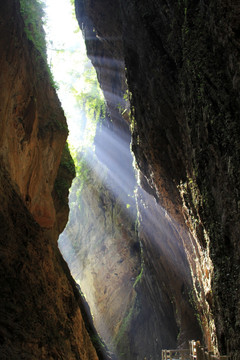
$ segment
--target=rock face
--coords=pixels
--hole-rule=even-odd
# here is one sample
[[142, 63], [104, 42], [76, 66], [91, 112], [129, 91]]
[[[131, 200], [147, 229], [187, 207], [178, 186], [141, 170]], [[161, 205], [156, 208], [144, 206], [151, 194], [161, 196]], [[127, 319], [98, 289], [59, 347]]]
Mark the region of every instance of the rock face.
[[[198, 309], [208, 345], [215, 346], [214, 331], [215, 324], [220, 351], [225, 353], [228, 345], [232, 350], [234, 358], [238, 359], [239, 339], [239, 300], [237, 294], [239, 290], [239, 251], [238, 247], [239, 221], [238, 195], [239, 189], [239, 171], [238, 167], [239, 153], [239, 52], [238, 41], [239, 37], [236, 19], [239, 14], [239, 6], [234, 2], [224, 1], [217, 5], [213, 0], [208, 4], [197, 2], [172, 4], [167, 2], [141, 1], [136, 4], [121, 2], [123, 13], [123, 39], [129, 87], [133, 94], [133, 103], [135, 110], [136, 127], [133, 133], [133, 149], [140, 168], [156, 191], [160, 201], [175, 219], [182, 222], [177, 212], [182, 207], [185, 220], [193, 236], [192, 250], [195, 252], [194, 261], [189, 257], [193, 275], [197, 278], [196, 289]], [[213, 262], [212, 289], [211, 288], [211, 271]]]
[[51, 85], [45, 62], [32, 42], [27, 39], [20, 11], [19, 1], [11, 0], [0, 3], [0, 26], [1, 30], [0, 47], [1, 51], [0, 96], [0, 127], [1, 131], [0, 148], [0, 283], [1, 290], [0, 307], [0, 347], [1, 359], [11, 360], [20, 359], [99, 359], [85, 327], [91, 328], [90, 322], [85, 324], [81, 311], [82, 302], [66, 264], [58, 250], [57, 237], [65, 225], [68, 217], [67, 195], [74, 173], [74, 167], [67, 148], [63, 150], [67, 135], [66, 121], [54, 89]]
[[[152, 319], [147, 322], [154, 325], [153, 329], [144, 329], [144, 324], [140, 324], [143, 328], [143, 332], [146, 338], [149, 331], [154, 340], [155, 353], [151, 349], [153, 358], [161, 348], [170, 348], [177, 345], [182, 348], [188, 348], [187, 340], [200, 337], [199, 325], [196, 320], [194, 310], [190, 301], [192, 289], [192, 282], [186, 255], [184, 249], [178, 225], [171, 219], [166, 211], [156, 202], [155, 198], [139, 187], [137, 198], [140, 217], [139, 224], [139, 237], [142, 248], [143, 276], [140, 282], [136, 288], [144, 304], [143, 309], [148, 306], [148, 317]], [[139, 332], [139, 339], [143, 335]], [[141, 315], [139, 315], [139, 320], [141, 319]]]
[[[184, 252], [182, 242], [174, 223], [169, 221], [169, 217], [166, 213], [156, 202], [154, 198], [143, 190], [138, 189], [138, 209], [136, 209], [136, 199], [137, 185], [133, 176], [132, 181], [128, 178], [128, 184], [121, 189], [116, 181], [112, 176], [112, 169], [108, 161], [108, 167], [99, 162], [95, 154], [85, 153], [81, 159], [81, 170], [71, 190], [70, 201], [71, 205], [70, 220], [59, 241], [59, 246], [64, 257], [69, 265], [72, 275], [80, 286], [89, 305], [97, 331], [118, 359], [141, 359], [147, 357], [157, 358], [163, 347], [176, 347], [177, 343], [182, 346], [186, 346], [185, 342], [193, 337], [198, 338], [200, 333], [192, 306], [189, 302], [189, 295], [192, 289], [192, 284], [186, 256]], [[119, 176], [123, 173], [124, 164], [122, 168], [118, 168]], [[100, 133], [97, 137], [100, 145]], [[115, 150], [111, 147], [110, 154]], [[107, 142], [109, 149], [111, 142]], [[116, 166], [115, 161], [112, 166]]]
[[[43, 61], [36, 52], [36, 49], [29, 44], [24, 37], [23, 28], [20, 33], [19, 24], [22, 20], [19, 13], [12, 14], [12, 3], [1, 5], [1, 15], [4, 20], [2, 24], [1, 49], [4, 49], [4, 56], [1, 56], [1, 79], [2, 89], [0, 97], [1, 107], [1, 135], [0, 151], [1, 157], [12, 179], [18, 186], [24, 202], [38, 223], [43, 227], [51, 228], [56, 220], [55, 210], [51, 194], [61, 157], [61, 152], [67, 138], [67, 127], [63, 112], [56, 97], [55, 91], [49, 81], [41, 81], [49, 77]], [[36, 59], [34, 68], [29, 66], [34, 57]], [[18, 23], [13, 27], [13, 15]], [[9, 23], [5, 20], [4, 16], [8, 17]]]
[[0, 255], [1, 259], [0, 274], [1, 293], [0, 312], [1, 316], [0, 335], [0, 344], [1, 358], [6, 360], [22, 358], [27, 359], [98, 359], [84, 324], [80, 309], [80, 299], [68, 269], [57, 247], [56, 239], [52, 237], [50, 231], [42, 230], [32, 217], [14, 187], [4, 168], [1, 163], [1, 171], [0, 178], [2, 191], [0, 196], [1, 202], [0, 214], [1, 236]]
[[[211, 349], [225, 353], [229, 350], [235, 360], [239, 358], [240, 339], [239, 322], [239, 248], [238, 244], [239, 230], [239, 113], [239, 4], [234, 1], [195, 1], [191, 2], [181, 1], [176, 2], [162, 0], [118, 1], [113, 4], [107, 1], [98, 1], [97, 5], [88, 1], [76, 0], [76, 11], [80, 25], [86, 34], [89, 54], [98, 71], [100, 83], [104, 90], [106, 77], [106, 54], [120, 66], [120, 75], [126, 66], [128, 85], [131, 95], [133, 118], [132, 148], [139, 168], [142, 174], [142, 183], [148, 191], [154, 194], [157, 200], [169, 214], [176, 225], [178, 233], [184, 245], [191, 272], [194, 289], [195, 304], [202, 327], [206, 345]], [[94, 46], [98, 55], [94, 58]], [[112, 80], [106, 84], [112, 84]]]
[[59, 241], [59, 246], [74, 278], [80, 286], [93, 315], [95, 325], [98, 332], [111, 350], [115, 352], [119, 330], [128, 311], [135, 303], [136, 293], [133, 287], [134, 282], [140, 271], [141, 265], [138, 237], [135, 226], [136, 210], [133, 198], [128, 198], [128, 210], [119, 196], [111, 191], [109, 170], [98, 160], [94, 154], [85, 155], [85, 165], [88, 172], [85, 181], [80, 178], [76, 179], [71, 190], [70, 200], [71, 204], [70, 220], [65, 231]]
[[[174, 223], [169, 224], [169, 218], [153, 198], [143, 190], [139, 190], [138, 205], [140, 229], [137, 240], [130, 230], [128, 237], [129, 245], [136, 243], [135, 251], [142, 263], [136, 262], [138, 272], [129, 272], [133, 261], [132, 255], [125, 251], [126, 239], [119, 235], [119, 215], [113, 219], [111, 209], [119, 209], [115, 196], [111, 196], [111, 191], [118, 193], [118, 197], [127, 203], [127, 198], [121, 190], [119, 184], [125, 189], [133, 170], [130, 149], [130, 133], [129, 126], [131, 121], [128, 115], [128, 102], [124, 96], [126, 86], [121, 38], [121, 21], [119, 22], [118, 12], [112, 9], [111, 4], [98, 7], [100, 3], [76, 2], [76, 11], [79, 23], [85, 35], [88, 55], [96, 68], [99, 80], [107, 102], [111, 119], [103, 124], [98, 131], [95, 140], [97, 158], [104, 163], [109, 173], [116, 173], [118, 180], [106, 190], [101, 178], [91, 175], [82, 195], [84, 206], [76, 210], [76, 220], [70, 221], [68, 234], [75, 249], [69, 250], [65, 256], [76, 279], [78, 279], [90, 305], [98, 330], [120, 359], [158, 358], [162, 348], [173, 348], [184, 343], [193, 337], [197, 338], [201, 336], [189, 297], [192, 287], [192, 281], [186, 255], [183, 250], [183, 242]], [[119, 254], [124, 260], [117, 267], [117, 271], [112, 275], [112, 259], [119, 258]], [[107, 337], [103, 324], [107, 322], [111, 331]], [[139, 186], [133, 178], [130, 193]], [[88, 274], [88, 283], [92, 286], [83, 285], [86, 280], [81, 273]], [[125, 299], [118, 298], [117, 304], [116, 294], [125, 294]], [[126, 230], [130, 228], [126, 219], [123, 224]], [[116, 28], [107, 27], [103, 24], [116, 24]], [[154, 193], [146, 183], [145, 188]], [[111, 282], [111, 292], [107, 291]], [[109, 229], [112, 236], [107, 236]], [[105, 278], [111, 279], [107, 284]], [[85, 264], [80, 265], [84, 258]], [[104, 212], [99, 202], [104, 206]], [[182, 228], [183, 237], [186, 234]], [[65, 245], [68, 239], [63, 239]], [[111, 336], [116, 338], [111, 342]], [[102, 230], [100, 225], [102, 219]]]

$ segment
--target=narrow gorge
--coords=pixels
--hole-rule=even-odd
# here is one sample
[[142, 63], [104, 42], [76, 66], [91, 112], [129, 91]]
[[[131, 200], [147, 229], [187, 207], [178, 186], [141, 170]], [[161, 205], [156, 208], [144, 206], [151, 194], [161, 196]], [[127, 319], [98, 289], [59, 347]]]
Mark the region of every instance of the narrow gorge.
[[[159, 360], [163, 349], [187, 348], [189, 339], [199, 340], [210, 351], [217, 355], [228, 355], [231, 360], [240, 360], [240, 251], [239, 247], [240, 177], [239, 165], [240, 155], [240, 6], [236, 0], [177, 0], [116, 0], [75, 0], [74, 6], [77, 20], [85, 40], [87, 55], [95, 69], [105, 100], [92, 106], [96, 130], [91, 147], [79, 150], [71, 157], [67, 141], [68, 126], [48, 64], [42, 24], [41, 0], [9, 0], [0, 2], [0, 64], [0, 140], [0, 289], [0, 360], [53, 359]], [[86, 135], [81, 124], [82, 137]]]

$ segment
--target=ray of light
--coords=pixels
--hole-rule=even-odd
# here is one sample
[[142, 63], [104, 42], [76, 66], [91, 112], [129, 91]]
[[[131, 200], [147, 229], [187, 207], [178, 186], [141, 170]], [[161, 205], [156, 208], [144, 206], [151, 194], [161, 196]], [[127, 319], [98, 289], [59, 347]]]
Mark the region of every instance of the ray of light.
[[[90, 61], [87, 58], [84, 40], [78, 26], [76, 18], [73, 15], [73, 9], [69, 0], [44, 0], [45, 4], [45, 29], [47, 40], [47, 44], [48, 60], [55, 80], [58, 85], [58, 94], [68, 121], [69, 132], [69, 136], [68, 140], [70, 144], [76, 148], [81, 144], [81, 146], [86, 146], [95, 134], [87, 134], [82, 131], [85, 127], [91, 127], [84, 113], [79, 107], [76, 99], [72, 93], [72, 89], [78, 89], [84, 87], [84, 79], [83, 74], [86, 68], [86, 63]], [[95, 128], [91, 131], [95, 133]]]
[[[83, 84], [80, 75], [91, 63], [86, 63], [85, 47], [81, 34], [76, 32], [77, 23], [73, 25], [72, 10], [70, 6], [70, 0], [45, 0], [47, 5], [46, 11], [49, 24], [46, 28], [49, 41], [49, 60], [52, 66], [55, 79], [59, 84], [59, 96], [66, 113], [70, 130], [69, 142], [77, 148], [80, 144], [85, 146], [89, 145], [87, 138], [92, 125], [88, 121], [87, 117], [79, 107], [76, 99], [72, 94], [72, 88], [76, 89], [76, 95]], [[85, 150], [85, 158], [89, 166], [96, 175], [121, 203], [124, 211], [135, 220], [136, 213], [128, 205], [134, 203], [133, 194], [136, 182], [132, 165], [133, 160], [130, 152], [129, 135], [119, 129], [116, 133], [109, 127], [103, 126], [98, 133], [95, 141], [96, 153], [91, 149]], [[141, 230], [143, 234], [151, 240], [153, 248], [158, 249], [159, 254], [165, 258], [180, 278], [184, 279], [183, 260], [176, 259], [176, 253], [183, 257], [183, 248], [176, 242], [179, 238], [173, 221], [168, 219], [168, 214], [147, 194], [142, 190], [142, 201], [141, 210], [144, 215], [144, 225]], [[61, 246], [64, 242], [60, 239], [61, 252], [67, 257], [74, 258], [74, 271], [77, 280], [81, 277], [77, 268], [78, 263], [76, 250], [69, 239], [67, 245]], [[97, 58], [93, 62], [103, 63], [109, 74], [117, 72], [122, 63], [116, 60]], [[122, 98], [112, 92], [110, 88], [104, 92], [109, 102], [115, 104], [122, 104]], [[99, 229], [103, 225], [98, 223], [98, 219], [93, 215], [92, 220]], [[115, 246], [115, 262], [119, 257], [118, 248]], [[111, 331], [102, 319], [106, 334]], [[88, 296], [94, 298], [94, 287], [89, 292]], [[101, 164], [96, 166], [96, 156], [97, 156]], [[98, 308], [96, 307], [94, 316], [98, 316]], [[91, 134], [90, 139], [95, 133], [95, 127]], [[89, 241], [93, 241], [96, 234]], [[97, 303], [96, 298], [91, 301]], [[74, 240], [79, 241], [73, 235]]]
[[[59, 85], [58, 94], [67, 118], [70, 132], [69, 139], [70, 145], [76, 148], [86, 148], [90, 142], [85, 140], [89, 137], [92, 141], [95, 130], [91, 133], [91, 127], [94, 127], [81, 109], [79, 109], [77, 97], [73, 97], [72, 89], [75, 88], [75, 95], [78, 95], [78, 88], [81, 92], [81, 87], [84, 85], [81, 79], [81, 75], [90, 65], [86, 60], [85, 45], [79, 31], [76, 36], [75, 30], [77, 25], [73, 25], [72, 10], [70, 6], [70, 0], [45, 0], [46, 6], [46, 20], [47, 24], [45, 28], [48, 38], [48, 56], [55, 80]], [[65, 232], [60, 238], [59, 245], [62, 253], [66, 259], [74, 257], [76, 259], [76, 250], [69, 238], [67, 243], [62, 241], [62, 237], [67, 236]], [[109, 329], [103, 318], [102, 325], [105, 334], [109, 334]], [[80, 277], [79, 270], [75, 268], [76, 282]], [[89, 297], [94, 297], [94, 289], [88, 293]], [[101, 227], [96, 218], [93, 219], [97, 227]], [[123, 147], [119, 144], [118, 152], [122, 151]], [[108, 67], [113, 65], [109, 62]], [[92, 152], [91, 148], [87, 151]], [[77, 259], [75, 265], [77, 268]], [[94, 316], [98, 316], [95, 312]], [[89, 163], [94, 163], [89, 160]], [[92, 247], [94, 245], [92, 240]], [[117, 253], [117, 247], [115, 252]]]

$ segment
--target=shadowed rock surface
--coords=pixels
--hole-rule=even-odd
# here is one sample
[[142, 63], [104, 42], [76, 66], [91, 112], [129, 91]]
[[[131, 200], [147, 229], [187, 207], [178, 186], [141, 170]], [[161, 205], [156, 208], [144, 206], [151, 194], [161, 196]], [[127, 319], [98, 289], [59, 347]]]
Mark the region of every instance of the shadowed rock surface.
[[[106, 54], [121, 66], [120, 75], [126, 70], [133, 116], [132, 149], [143, 178], [142, 183], [146, 189], [151, 192], [176, 223], [179, 235], [183, 241], [191, 272], [194, 289], [194, 299], [197, 312], [202, 327], [206, 345], [211, 349], [225, 353], [229, 350], [235, 360], [239, 358], [239, 249], [239, 124], [239, 4], [235, 1], [195, 1], [191, 2], [181, 1], [118, 1], [113, 4], [109, 1], [92, 2], [76, 0], [76, 11], [79, 23], [85, 33], [88, 53], [99, 74], [99, 80], [103, 90], [111, 83], [113, 78], [105, 83]], [[102, 50], [101, 64], [93, 56]]]
[[0, 197], [1, 202], [0, 211], [1, 238], [0, 251], [0, 284], [1, 288], [0, 317], [0, 345], [1, 359], [6, 360], [13, 359], [98, 359], [85, 326], [80, 310], [81, 300], [77, 291], [66, 264], [62, 258], [57, 246], [56, 239], [49, 230], [43, 230], [33, 219], [13, 185], [1, 163], [0, 183], [2, 191]]
[[4, 360], [29, 359], [69, 359], [96, 360], [102, 356], [100, 352], [98, 357], [89, 335], [95, 334], [91, 322], [87, 318], [80, 296], [66, 264], [59, 251], [57, 244], [58, 236], [65, 226], [68, 218], [68, 191], [75, 173], [72, 159], [65, 144], [68, 132], [65, 118], [55, 91], [51, 84], [45, 61], [31, 40], [27, 39], [18, 1], [10, 0], [0, 3], [0, 26], [1, 30], [0, 45], [1, 52], [0, 67], [0, 129], [1, 133], [0, 148], [0, 284], [1, 291], [0, 302], [0, 358]]

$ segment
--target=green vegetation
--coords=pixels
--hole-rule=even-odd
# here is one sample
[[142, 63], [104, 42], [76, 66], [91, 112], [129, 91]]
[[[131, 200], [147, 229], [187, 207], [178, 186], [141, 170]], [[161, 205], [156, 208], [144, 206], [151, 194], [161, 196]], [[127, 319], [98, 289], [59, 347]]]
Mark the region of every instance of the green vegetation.
[[134, 327], [137, 326], [139, 320], [138, 317], [141, 310], [141, 301], [138, 296], [136, 296], [130, 309], [126, 313], [123, 319], [116, 337], [114, 340], [115, 347], [120, 359], [125, 359], [126, 354], [129, 354], [130, 348], [131, 346], [129, 340], [129, 334], [132, 330], [137, 331], [137, 328]]
[[201, 316], [202, 312], [201, 305], [200, 305], [198, 300], [197, 297], [198, 296], [197, 293], [196, 289], [191, 289], [193, 290], [189, 291], [189, 301], [194, 311], [194, 314], [198, 322], [200, 328], [203, 334], [204, 332], [204, 330], [202, 321]]
[[70, 154], [69, 150], [68, 143], [66, 143], [64, 148], [61, 160], [60, 166], [65, 167], [72, 176], [76, 176], [75, 167], [74, 161]]
[[54, 184], [54, 189], [56, 193], [58, 198], [62, 204], [66, 204], [69, 202], [67, 201], [69, 188], [71, 186], [71, 182], [70, 184], [63, 176], [57, 176], [57, 177]]
[[105, 100], [99, 85], [95, 70], [89, 61], [86, 61], [85, 68], [81, 79], [82, 85], [80, 91], [78, 91], [72, 87], [72, 91], [76, 99], [79, 106], [85, 113], [87, 118], [95, 125], [105, 117], [106, 113], [106, 107]]
[[43, 25], [44, 9], [44, 3], [40, 0], [20, 0], [20, 10], [24, 20], [25, 26], [24, 30], [29, 40], [33, 42], [35, 46], [42, 56], [45, 61], [47, 59], [46, 54], [46, 48], [45, 33], [43, 29]]
[[56, 113], [56, 111], [52, 111], [51, 107], [49, 106], [48, 110], [49, 116], [49, 121], [46, 126], [51, 128], [53, 129], [57, 129], [68, 134], [68, 128], [67, 123], [63, 121], [59, 121], [59, 114]]
[[[76, 177], [73, 182], [70, 198], [71, 198], [71, 210], [77, 209], [77, 208], [81, 210], [84, 205], [84, 200], [83, 202], [82, 194], [85, 189], [89, 187], [90, 189], [96, 186], [101, 188], [101, 193], [105, 190], [100, 180], [96, 175], [95, 171], [92, 168], [93, 166], [95, 170], [97, 165], [98, 167], [98, 163], [97, 159], [93, 153], [88, 153], [85, 149], [81, 150], [75, 150], [71, 150], [72, 156], [74, 160], [76, 172]], [[102, 173], [103, 177], [105, 175]]]
[[93, 144], [96, 131], [97, 125], [102, 122], [106, 115], [106, 106], [104, 98], [98, 82], [96, 72], [89, 60], [85, 60], [84, 69], [82, 73], [73, 73], [74, 77], [78, 77], [80, 81], [80, 86], [72, 86], [71, 90], [76, 100], [78, 107], [83, 111], [86, 118], [84, 140], [84, 144], [77, 149], [71, 149], [71, 153], [76, 167], [76, 178], [74, 183], [74, 187], [76, 189], [76, 195], [79, 208], [80, 206], [80, 195], [83, 188], [88, 182], [91, 177], [91, 169], [87, 160], [87, 153], [86, 151], [89, 146], [93, 148]]
[[75, 185], [77, 185], [77, 189], [76, 194], [78, 199], [83, 188], [84, 184], [88, 183], [90, 176], [91, 170], [87, 161], [85, 152], [80, 152], [72, 150], [73, 161], [74, 161], [76, 172], [76, 176]]
[[133, 285], [133, 289], [134, 288], [139, 284], [142, 279], [144, 272], [144, 261], [142, 244], [140, 242], [140, 247], [141, 251], [140, 255], [141, 259], [141, 269], [139, 275], [137, 276]]
[[47, 49], [46, 45], [45, 32], [43, 28], [44, 8], [45, 5], [43, 1], [39, 0], [20, 0], [20, 11], [24, 21], [25, 26], [24, 30], [28, 39], [33, 43], [35, 48], [38, 52], [36, 56], [37, 63], [41, 63], [43, 59], [45, 64], [45, 68], [49, 76], [51, 85], [55, 88], [59, 88], [53, 78], [53, 76], [47, 62]]
[[71, 156], [69, 150], [67, 142], [64, 147], [63, 151], [57, 177], [54, 184], [54, 190], [56, 193], [58, 198], [62, 204], [67, 204], [68, 202], [68, 196], [70, 185], [71, 187], [72, 180], [75, 176], [76, 175], [74, 162]]
[[140, 281], [141, 281], [143, 274], [144, 269], [143, 262], [142, 260], [141, 263], [141, 270], [139, 274], [136, 278], [134, 283], [133, 288], [135, 288]]
[[99, 335], [95, 333], [91, 335], [91, 340], [96, 350], [99, 351], [107, 352], [107, 349], [105, 344], [102, 340]]
[[130, 102], [132, 98], [132, 96], [131, 92], [127, 89], [124, 94], [121, 101], [117, 104], [117, 108], [120, 114], [122, 115], [127, 114], [128, 117], [131, 118], [131, 110], [129, 106]]
[[130, 327], [133, 317], [135, 310], [136, 302], [134, 302], [133, 306], [130, 308], [125, 317], [124, 317], [121, 325], [116, 338], [115, 341], [116, 346], [126, 334]]

